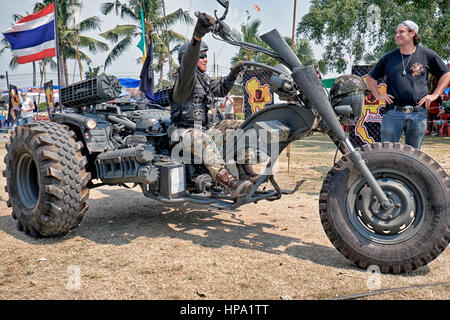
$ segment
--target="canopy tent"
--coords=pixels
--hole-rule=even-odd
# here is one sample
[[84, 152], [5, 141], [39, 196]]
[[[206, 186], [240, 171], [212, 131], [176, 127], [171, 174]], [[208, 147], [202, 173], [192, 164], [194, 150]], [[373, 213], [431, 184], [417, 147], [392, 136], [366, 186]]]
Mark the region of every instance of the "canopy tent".
[[334, 83], [337, 78], [336, 76], [336, 78], [323, 79], [321, 80], [322, 84], [326, 87], [324, 88], [330, 89]]
[[[138, 88], [140, 83], [140, 80], [138, 79], [126, 78], [119, 78], [119, 80], [121, 84], [124, 88]], [[333, 84], [337, 78], [336, 76], [336, 78], [332, 78], [326, 79], [321, 80], [321, 81], [327, 89], [330, 89]]]
[[120, 78], [118, 79], [121, 84], [124, 88], [138, 88], [140, 84], [140, 80], [139, 79], [125, 78]]

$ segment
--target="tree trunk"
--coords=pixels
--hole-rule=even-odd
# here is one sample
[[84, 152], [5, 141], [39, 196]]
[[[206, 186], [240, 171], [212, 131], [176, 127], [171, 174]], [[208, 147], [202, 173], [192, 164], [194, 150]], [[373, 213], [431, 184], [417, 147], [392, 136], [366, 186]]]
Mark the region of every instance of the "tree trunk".
[[160, 82], [159, 86], [161, 90], [163, 87], [163, 73], [164, 59], [161, 59], [160, 62]]
[[69, 85], [69, 76], [67, 63], [66, 59], [63, 59], [63, 66], [65, 82], [66, 86]]
[[64, 62], [63, 51], [63, 47], [64, 46], [60, 45], [59, 50], [58, 68], [60, 83], [61, 81], [61, 87], [65, 87], [67, 84], [63, 75], [64, 73]]

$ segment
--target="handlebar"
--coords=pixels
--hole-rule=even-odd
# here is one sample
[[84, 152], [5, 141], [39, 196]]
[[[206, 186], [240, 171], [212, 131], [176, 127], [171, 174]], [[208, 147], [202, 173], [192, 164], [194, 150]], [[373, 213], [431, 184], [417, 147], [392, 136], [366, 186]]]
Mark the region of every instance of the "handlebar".
[[[291, 64], [287, 64], [280, 54], [257, 45], [245, 42], [238, 41], [234, 39], [231, 35], [231, 30], [229, 26], [223, 21], [228, 13], [229, 0], [217, 0], [225, 9], [224, 14], [219, 19], [217, 16], [217, 10], [215, 10], [216, 21], [214, 22], [213, 27], [212, 34], [215, 39], [224, 41], [232, 45], [238, 46], [242, 48], [257, 51], [265, 54], [275, 59], [281, 63], [291, 68]], [[203, 14], [199, 11], [197, 11], [193, 14], [198, 18]], [[215, 36], [221, 37], [220, 39], [216, 37]]]
[[290, 77], [290, 74], [284, 71], [268, 65], [261, 63], [248, 61], [244, 61], [242, 64], [241, 70], [243, 70], [247, 67], [254, 66], [252, 67], [262, 68], [273, 72], [277, 74], [283, 74], [286, 76]]

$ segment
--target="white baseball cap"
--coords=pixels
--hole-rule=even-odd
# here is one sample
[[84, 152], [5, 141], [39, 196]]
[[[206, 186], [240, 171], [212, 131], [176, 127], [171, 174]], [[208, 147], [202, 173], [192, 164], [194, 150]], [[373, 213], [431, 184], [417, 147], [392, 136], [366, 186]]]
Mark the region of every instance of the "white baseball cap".
[[419, 30], [419, 29], [418, 25], [414, 22], [410, 20], [405, 20], [400, 23], [399, 26], [406, 26], [408, 29], [413, 30], [415, 31], [420, 40], [422, 40], [421, 39], [418, 32]]

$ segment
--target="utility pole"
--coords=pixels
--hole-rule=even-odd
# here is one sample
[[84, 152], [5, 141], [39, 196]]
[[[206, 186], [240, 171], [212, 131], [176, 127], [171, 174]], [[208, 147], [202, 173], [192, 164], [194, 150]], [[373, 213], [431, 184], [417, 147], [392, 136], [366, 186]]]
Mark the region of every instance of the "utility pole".
[[9, 82], [8, 73], [9, 72], [5, 71], [5, 75], [0, 75], [0, 79], [6, 79], [7, 86], [7, 90], [9, 90]]
[[[293, 19], [292, 33], [291, 44], [291, 48], [293, 52], [295, 47], [294, 41], [295, 43], [295, 32], [296, 14], [296, 8], [297, 0], [294, 0], [294, 4]], [[286, 153], [288, 160], [288, 173], [290, 170], [290, 143], [287, 147]]]
[[213, 71], [214, 77], [217, 77], [216, 60], [216, 56], [214, 51], [213, 56]]
[[294, 49], [295, 32], [296, 15], [296, 8], [297, 0], [294, 0], [294, 6], [293, 19], [292, 36], [292, 44], [291, 46], [293, 51]]

